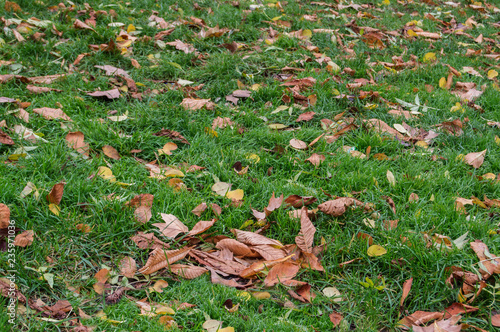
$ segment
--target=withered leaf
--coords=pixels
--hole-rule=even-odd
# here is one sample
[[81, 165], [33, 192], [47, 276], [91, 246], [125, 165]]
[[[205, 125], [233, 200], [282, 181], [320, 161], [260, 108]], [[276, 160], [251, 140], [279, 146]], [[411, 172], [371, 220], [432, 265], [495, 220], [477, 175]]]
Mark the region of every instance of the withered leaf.
[[76, 132], [70, 132], [66, 135], [65, 139], [67, 142], [69, 147], [70, 147], [76, 150], [80, 153], [86, 156], [89, 156], [88, 152], [89, 148], [88, 143], [84, 142], [84, 135], [82, 132], [78, 131]]
[[179, 132], [163, 128], [161, 130], [155, 133], [152, 134], [155, 136], [166, 136], [174, 140], [176, 140], [186, 144], [190, 145], [190, 144], [185, 137], [182, 136]]
[[3, 229], [8, 227], [10, 223], [10, 210], [8, 206], [2, 203], [0, 203], [0, 229]]
[[204, 202], [194, 208], [191, 212], [197, 216], [200, 217], [203, 212], [207, 209], [207, 204]]
[[122, 76], [127, 78], [131, 78], [130, 76], [125, 70], [109, 65], [97, 66], [96, 64], [95, 68], [101, 69], [105, 71], [107, 76]]
[[160, 232], [165, 236], [170, 238], [174, 238], [181, 233], [185, 233], [189, 231], [188, 227], [181, 222], [177, 217], [171, 214], [163, 214], [162, 212], [161, 216], [165, 223], [156, 223], [152, 225], [159, 228]]
[[103, 153], [110, 158], [115, 160], [119, 160], [121, 158], [117, 150], [113, 147], [109, 145], [104, 145], [102, 148]]
[[83, 22], [78, 19], [77, 18], [73, 24], [73, 27], [77, 29], [84, 29], [91, 30], [95, 32], [95, 30], [91, 27], [90, 26]]
[[289, 145], [296, 149], [300, 150], [307, 149], [308, 147], [307, 143], [306, 143], [303, 141], [296, 139], [291, 139], [289, 143], [291, 144]]
[[365, 208], [365, 210], [369, 209], [369, 206], [360, 201], [350, 197], [343, 197], [325, 202], [319, 205], [318, 208], [321, 211], [325, 213], [336, 217], [344, 214], [347, 207], [354, 205], [357, 207], [361, 207]]
[[223, 249], [227, 249], [231, 251], [234, 255], [239, 256], [243, 256], [243, 257], [252, 255], [253, 253], [249, 246], [246, 245], [234, 239], [224, 239], [217, 242], [216, 247], [217, 248], [223, 250]]
[[34, 233], [32, 230], [28, 230], [26, 231], [25, 231], [20, 234], [16, 235], [16, 236], [14, 240], [14, 245], [22, 247], [25, 247], [31, 245], [34, 239]]
[[283, 193], [280, 197], [276, 198], [275, 196], [275, 193], [273, 192], [272, 196], [269, 201], [268, 205], [264, 210], [264, 211], [267, 217], [272, 211], [273, 211], [281, 207], [284, 198]]
[[410, 291], [412, 286], [413, 278], [410, 278], [403, 283], [402, 291], [402, 296], [400, 300], [400, 307], [402, 307], [405, 300], [409, 294]]
[[343, 316], [340, 314], [334, 311], [333, 313], [329, 314], [329, 318], [332, 323], [334, 327], [336, 327], [340, 324], [343, 319]]
[[135, 261], [132, 257], [126, 256], [120, 260], [119, 268], [122, 275], [128, 278], [133, 278], [137, 270], [136, 262]]
[[243, 270], [239, 273], [239, 276], [243, 278], [251, 278], [258, 274], [267, 269], [269, 269], [276, 265], [286, 261], [290, 259], [294, 255], [290, 255], [283, 258], [277, 260], [256, 262], [252, 264], [247, 268]]
[[216, 219], [213, 219], [209, 221], [199, 221], [192, 229], [187, 235], [190, 236], [196, 235], [202, 233], [210, 228], [216, 221]]
[[483, 164], [485, 155], [487, 151], [487, 149], [484, 150], [479, 152], [470, 153], [466, 155], [465, 156], [465, 162], [470, 165], [477, 169], [478, 168]]
[[186, 257], [192, 247], [185, 247], [180, 249], [174, 250], [164, 250], [160, 248], [157, 248], [150, 253], [150, 256], [145, 266], [138, 270], [141, 274], [148, 275], [155, 272], [176, 262]]
[[296, 121], [297, 122], [304, 121], [308, 121], [312, 120], [314, 116], [316, 113], [312, 111], [308, 112], [307, 112], [300, 114]]
[[314, 153], [305, 161], [309, 161], [312, 164], [317, 167], [326, 159], [324, 155], [321, 155]]
[[61, 182], [62, 183], [58, 183], [53, 186], [50, 192], [46, 197], [47, 201], [54, 204], [59, 205], [62, 199], [65, 183]]
[[68, 116], [60, 109], [56, 109], [45, 107], [41, 108], [37, 108], [33, 109], [33, 112], [41, 115], [46, 119], [50, 120], [55, 119], [60, 119], [69, 121], [73, 120]]
[[178, 50], [180, 50], [187, 54], [190, 53], [195, 53], [198, 51], [190, 44], [185, 43], [180, 40], [176, 39], [175, 41], [165, 43], [166, 45], [173, 46]]
[[199, 110], [203, 108], [205, 108], [208, 110], [213, 110], [215, 106], [215, 103], [211, 102], [210, 99], [202, 99], [184, 98], [182, 102], [181, 101], [181, 106], [183, 106], [185, 110]]
[[279, 283], [282, 283], [286, 281], [294, 278], [298, 272], [300, 268], [299, 266], [288, 261], [281, 263], [274, 266], [270, 269], [268, 274], [264, 281], [265, 287], [271, 287]]
[[169, 246], [168, 244], [163, 242], [156, 237], [153, 233], [148, 233], [139, 232], [131, 238], [133, 242], [134, 241], [140, 249], [149, 249], [164, 248], [168, 248]]
[[283, 246], [279, 241], [271, 239], [259, 234], [251, 232], [239, 230], [240, 229], [232, 229], [231, 232], [236, 235], [237, 240], [248, 245], [261, 245], [265, 244], [273, 246], [275, 246], [278, 248], [284, 247]]
[[14, 145], [14, 142], [11, 137], [0, 129], [0, 144], [10, 145]]
[[317, 201], [317, 198], [310, 196], [291, 195], [285, 199], [285, 202], [290, 206], [292, 206], [296, 208], [300, 208], [304, 206], [310, 205]]
[[102, 91], [97, 91], [89, 93], [86, 94], [93, 97], [102, 97], [106, 98], [110, 100], [118, 98], [120, 98], [120, 91], [117, 89], [110, 89], [112, 90]]
[[297, 245], [303, 252], [311, 253], [312, 251], [314, 236], [316, 229], [312, 223], [308, 216], [307, 209], [306, 207], [303, 207], [301, 211], [300, 221], [301, 223], [301, 229], [299, 235], [294, 239]]
[[198, 277], [209, 271], [206, 268], [198, 266], [188, 265], [178, 264], [174, 264], [169, 267], [171, 272], [186, 279], [193, 279]]

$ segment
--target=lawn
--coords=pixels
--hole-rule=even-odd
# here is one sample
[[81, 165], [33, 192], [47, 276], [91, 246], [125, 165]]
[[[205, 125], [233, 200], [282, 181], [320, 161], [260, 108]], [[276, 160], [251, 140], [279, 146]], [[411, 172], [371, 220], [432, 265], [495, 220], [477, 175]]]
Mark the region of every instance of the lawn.
[[500, 326], [499, 284], [500, 255], [500, 10], [493, 2], [418, 0], [288, 1], [143, 0], [69, 1], [1, 1], [0, 66], [0, 295], [0, 331], [333, 331], [492, 331]]

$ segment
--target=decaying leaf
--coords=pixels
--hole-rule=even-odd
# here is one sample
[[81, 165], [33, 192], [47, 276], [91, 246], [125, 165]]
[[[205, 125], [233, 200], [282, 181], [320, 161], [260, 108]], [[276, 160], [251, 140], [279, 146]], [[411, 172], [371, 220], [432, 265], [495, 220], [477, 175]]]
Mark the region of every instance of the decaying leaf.
[[60, 119], [68, 121], [72, 121], [72, 119], [68, 116], [60, 109], [56, 109], [45, 107], [41, 108], [37, 108], [33, 109], [33, 112], [41, 115], [46, 119], [50, 120], [55, 119]]
[[138, 270], [138, 272], [143, 274], [148, 275], [155, 272], [176, 262], [186, 257], [192, 247], [185, 247], [180, 249], [174, 250], [165, 250], [158, 248], [152, 251], [148, 260], [145, 266]]
[[122, 275], [128, 278], [133, 278], [137, 270], [136, 262], [133, 258], [126, 256], [120, 260], [119, 268]]
[[110, 158], [115, 160], [119, 160], [121, 158], [117, 150], [111, 146], [109, 145], [104, 145], [102, 148], [103, 153]]
[[0, 203], [0, 229], [4, 229], [8, 227], [10, 222], [10, 210], [8, 206], [2, 203]]
[[158, 227], [161, 233], [165, 236], [170, 238], [174, 238], [181, 233], [185, 233], [189, 231], [188, 227], [183, 224], [178, 218], [171, 214], [163, 214], [162, 212], [161, 217], [166, 222], [162, 223], [156, 223], [152, 225]]
[[64, 190], [64, 187], [66, 183], [62, 182], [58, 183], [53, 186], [50, 192], [46, 197], [47, 201], [50, 203], [54, 204], [59, 205], [62, 199], [63, 194]]
[[478, 168], [483, 164], [485, 155], [486, 155], [487, 149], [484, 150], [479, 152], [469, 153], [470, 154], [465, 155], [464, 159], [466, 163], [472, 166], [477, 169]]

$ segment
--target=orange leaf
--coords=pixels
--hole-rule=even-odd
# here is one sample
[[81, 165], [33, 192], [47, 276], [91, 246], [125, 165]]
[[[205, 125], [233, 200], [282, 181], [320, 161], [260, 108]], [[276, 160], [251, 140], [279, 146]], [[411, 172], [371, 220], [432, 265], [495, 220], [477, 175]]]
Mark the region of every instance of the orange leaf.
[[109, 145], [104, 145], [102, 148], [103, 153], [110, 158], [115, 160], [119, 160], [121, 158], [117, 150], [113, 147]]

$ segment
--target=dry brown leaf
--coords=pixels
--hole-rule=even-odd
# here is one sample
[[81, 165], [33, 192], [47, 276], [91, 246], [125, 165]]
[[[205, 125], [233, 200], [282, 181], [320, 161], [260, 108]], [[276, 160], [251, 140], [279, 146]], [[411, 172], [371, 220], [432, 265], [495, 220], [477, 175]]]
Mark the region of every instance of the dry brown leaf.
[[10, 210], [6, 204], [0, 203], [0, 229], [4, 229], [8, 227], [10, 223]]
[[162, 212], [161, 216], [165, 223], [156, 223], [152, 226], [158, 227], [161, 233], [165, 236], [170, 238], [174, 238], [181, 233], [185, 233], [189, 231], [188, 227], [183, 224], [178, 218], [171, 214], [163, 214]]
[[254, 246], [255, 245], [270, 245], [279, 248], [283, 247], [283, 244], [276, 240], [270, 239], [262, 235], [255, 233], [241, 230], [237, 229], [232, 229], [231, 232], [236, 235], [237, 240], [245, 244]]
[[7, 298], [14, 298], [18, 300], [18, 301], [22, 303], [26, 303], [26, 297], [19, 291], [18, 287], [14, 282], [14, 287], [10, 287], [13, 283], [12, 281], [6, 278], [2, 277], [0, 279], [0, 295], [1, 295]]
[[14, 142], [11, 137], [0, 129], [0, 144], [9, 145], [14, 145]]
[[232, 127], [234, 124], [231, 120], [231, 119], [227, 117], [221, 118], [222, 117], [218, 117], [214, 119], [212, 125], [212, 129], [220, 128], [223, 129], [227, 127], [228, 126]]
[[138, 232], [135, 236], [131, 237], [131, 240], [135, 242], [140, 249], [149, 249], [164, 248], [168, 248], [169, 246], [168, 244], [163, 242], [156, 237], [153, 233], [148, 233]]
[[264, 281], [265, 287], [271, 287], [279, 283], [282, 283], [286, 281], [294, 278], [298, 272], [300, 268], [298, 265], [292, 263], [287, 261], [276, 265], [271, 268], [267, 276]]
[[41, 108], [37, 108], [33, 109], [33, 112], [43, 116], [44, 118], [49, 120], [56, 119], [60, 119], [69, 121], [73, 120], [68, 116], [60, 109], [56, 109], [45, 107]]
[[309, 161], [312, 164], [317, 167], [320, 166], [321, 163], [325, 161], [325, 156], [323, 155], [321, 155], [314, 153], [305, 161]]
[[412, 286], [413, 278], [410, 278], [403, 283], [402, 292], [402, 296], [400, 300], [400, 307], [402, 307], [405, 300], [409, 294], [410, 291]]
[[118, 98], [120, 98], [120, 90], [116, 89], [110, 89], [112, 90], [101, 91], [97, 91], [89, 93], [86, 94], [93, 97], [102, 97], [106, 98], [110, 100]]
[[491, 324], [496, 327], [500, 327], [500, 314], [496, 314], [496, 315], [491, 316]]
[[109, 76], [122, 76], [126, 78], [131, 78], [129, 74], [124, 70], [120, 68], [119, 68], [109, 65], [97, 66], [97, 65], [93, 67], [104, 70], [106, 75]]
[[411, 193], [409, 197], [409, 200], [407, 200], [411, 203], [416, 202], [419, 200], [419, 196], [415, 193]]
[[299, 235], [294, 239], [297, 245], [303, 252], [311, 253], [312, 251], [314, 236], [316, 229], [312, 223], [308, 216], [307, 209], [306, 207], [303, 207], [301, 211], [300, 221], [301, 223], [301, 229]]
[[160, 136], [158, 137], [165, 136], [166, 136], [174, 140], [176, 140], [186, 144], [190, 145], [190, 144], [185, 137], [182, 136], [179, 132], [163, 128], [161, 130], [155, 133], [152, 134], [155, 136]]
[[343, 320], [343, 316], [335, 311], [329, 315], [330, 320], [332, 323], [334, 328], [338, 326], [341, 322]]
[[207, 209], [207, 204], [204, 202], [194, 208], [191, 212], [197, 216], [200, 217], [203, 212]]
[[289, 145], [296, 149], [300, 150], [307, 149], [308, 147], [307, 143], [304, 142], [300, 140], [296, 139], [291, 139], [289, 143], [291, 144]]
[[84, 135], [82, 132], [78, 131], [76, 132], [70, 132], [66, 135], [65, 139], [67, 142], [69, 147], [70, 147], [76, 150], [80, 153], [86, 156], [89, 156], [88, 152], [89, 148], [88, 143], [84, 142]]
[[[475, 240], [474, 242], [470, 242], [471, 247], [476, 254], [480, 261], [479, 271], [482, 275], [484, 280], [488, 279], [491, 275], [500, 273], [500, 257], [495, 256], [490, 253], [488, 247], [483, 242], [479, 240]], [[486, 271], [482, 268], [485, 267]]]
[[34, 234], [33, 230], [28, 230], [26, 231], [25, 231], [20, 234], [16, 235], [15, 239], [14, 240], [14, 245], [22, 247], [25, 247], [31, 245], [34, 239]]
[[192, 229], [187, 235], [189, 236], [193, 236], [202, 233], [212, 227], [213, 225], [216, 221], [216, 219], [213, 219], [209, 221], [199, 221]]
[[286, 203], [290, 206], [292, 206], [296, 208], [300, 208], [304, 206], [310, 205], [317, 201], [317, 198], [310, 196], [309, 196], [289, 195], [285, 200]]
[[224, 239], [217, 242], [216, 247], [218, 249], [222, 249], [220, 250], [226, 249], [230, 250], [234, 255], [239, 256], [244, 256], [242, 257], [254, 255], [253, 254], [253, 253], [249, 246], [246, 245], [234, 239]]
[[137, 268], [136, 263], [134, 259], [128, 256], [126, 256], [120, 260], [119, 268], [122, 275], [128, 278], [133, 278], [137, 270]]
[[295, 255], [289, 255], [289, 256], [276, 260], [268, 261], [264, 261], [256, 262], [252, 264], [247, 268], [243, 270], [239, 273], [239, 276], [243, 278], [251, 278], [258, 274], [267, 269], [267, 270], [271, 268], [276, 265], [286, 261]]
[[54, 204], [59, 205], [62, 199], [65, 183], [61, 182], [62, 183], [58, 183], [53, 186], [50, 192], [46, 197], [47, 201], [50, 203]]
[[357, 207], [364, 207], [365, 209], [369, 209], [368, 205], [367, 205], [360, 201], [353, 198], [347, 197], [343, 197], [325, 202], [319, 205], [318, 208], [321, 211], [332, 216], [337, 217], [343, 215], [345, 212], [347, 207], [354, 205]]
[[185, 110], [199, 110], [203, 108], [205, 108], [209, 110], [213, 110], [215, 106], [215, 103], [211, 102], [210, 99], [202, 99], [184, 98], [182, 102], [181, 101], [181, 106], [183, 106]]
[[145, 266], [138, 270], [141, 274], [148, 275], [155, 272], [176, 262], [186, 257], [192, 247], [185, 247], [180, 249], [174, 250], [165, 250], [158, 248], [152, 251], [148, 260]]
[[284, 198], [283, 193], [280, 197], [276, 198], [275, 195], [275, 193], [273, 192], [272, 196], [269, 201], [268, 205], [264, 210], [266, 216], [269, 216], [271, 212], [281, 207]]
[[312, 120], [314, 116], [316, 113], [312, 111], [308, 112], [307, 112], [300, 114], [296, 121], [297, 122], [304, 121], [308, 121]]
[[487, 151], [487, 149], [484, 150], [479, 152], [470, 153], [466, 155], [464, 159], [466, 163], [472, 166], [477, 169], [478, 168], [483, 164], [485, 155]]
[[412, 314], [403, 318], [399, 322], [400, 325], [403, 325], [409, 328], [415, 325], [417, 325], [415, 326], [421, 325], [433, 320], [440, 319], [444, 316], [442, 312], [433, 312], [417, 311]]
[[73, 24], [73, 27], [77, 29], [84, 29], [91, 30], [95, 32], [95, 30], [91, 27], [90, 26], [83, 22], [78, 19], [77, 18]]
[[198, 266], [188, 265], [178, 264], [174, 264], [169, 266], [171, 272], [186, 279], [193, 279], [198, 277], [209, 271], [206, 268]]
[[119, 160], [121, 158], [117, 150], [113, 147], [109, 145], [104, 145], [102, 148], [103, 153], [110, 158], [115, 160]]
[[190, 44], [185, 43], [180, 40], [176, 39], [175, 41], [165, 43], [166, 45], [173, 46], [178, 50], [180, 50], [187, 54], [190, 53], [197, 53], [197, 50]]
[[32, 85], [27, 85], [26, 87], [30, 92], [38, 94], [50, 92], [62, 92], [62, 90], [46, 87], [40, 87]]
[[276, 248], [270, 245], [255, 245], [257, 246], [252, 246], [251, 249], [257, 253], [263, 258], [266, 260], [274, 260], [284, 258], [286, 255], [285, 251], [281, 249]]

